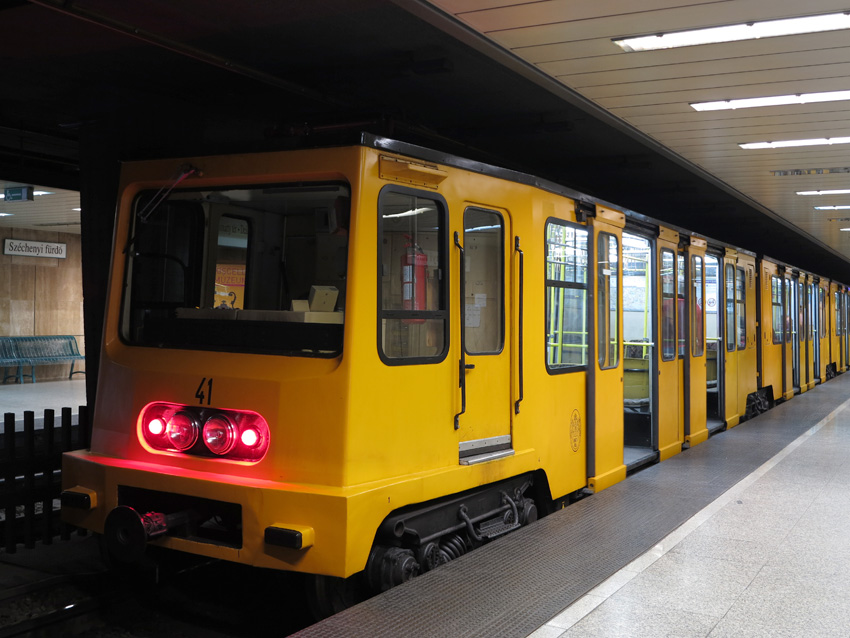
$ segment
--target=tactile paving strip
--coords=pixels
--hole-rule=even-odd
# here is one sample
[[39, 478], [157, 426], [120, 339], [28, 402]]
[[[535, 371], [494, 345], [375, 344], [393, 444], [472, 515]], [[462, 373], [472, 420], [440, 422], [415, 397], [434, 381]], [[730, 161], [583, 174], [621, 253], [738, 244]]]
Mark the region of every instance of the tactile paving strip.
[[382, 637], [525, 637], [655, 544], [828, 415], [850, 397], [850, 374], [845, 374], [662, 463], [649, 467], [620, 483], [394, 589], [294, 634], [298, 638], [345, 637], [377, 638]]

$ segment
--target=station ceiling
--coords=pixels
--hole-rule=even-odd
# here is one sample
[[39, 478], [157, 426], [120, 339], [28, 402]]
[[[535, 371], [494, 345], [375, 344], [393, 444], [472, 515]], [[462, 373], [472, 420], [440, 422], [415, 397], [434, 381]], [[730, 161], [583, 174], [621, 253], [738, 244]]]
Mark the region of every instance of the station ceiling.
[[[504, 0], [256, 0], [250, 3], [203, 0], [137, 0], [129, 4], [101, 0], [0, 0], [0, 178], [8, 184], [31, 184], [73, 190], [80, 186], [80, 171], [100, 148], [116, 160], [294, 147], [303, 134], [317, 138], [334, 133], [339, 122], [537, 175], [647, 215], [850, 283], [850, 231], [850, 210], [815, 210], [815, 206], [850, 204], [850, 195], [801, 196], [796, 192], [846, 189], [850, 184], [850, 144], [751, 150], [740, 148], [748, 142], [850, 137], [847, 100], [716, 111], [697, 111], [690, 105], [697, 102], [850, 90], [850, 29], [651, 51], [624, 51], [613, 39], [822, 14], [841, 14], [848, 8], [836, 1], [738, 0], [547, 0], [532, 2]], [[20, 204], [15, 223], [25, 225], [26, 212]]]

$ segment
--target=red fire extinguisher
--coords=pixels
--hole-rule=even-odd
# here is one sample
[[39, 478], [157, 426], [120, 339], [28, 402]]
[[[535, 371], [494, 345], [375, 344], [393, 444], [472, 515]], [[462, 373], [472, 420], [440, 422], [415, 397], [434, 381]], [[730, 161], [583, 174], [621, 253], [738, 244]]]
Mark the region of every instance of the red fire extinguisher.
[[[401, 257], [402, 298], [404, 310], [424, 310], [426, 306], [426, 276], [427, 256], [419, 245], [415, 243], [409, 235], [404, 235], [408, 240], [405, 252]], [[424, 323], [425, 319], [405, 319], [404, 323], [408, 324], [417, 323]]]

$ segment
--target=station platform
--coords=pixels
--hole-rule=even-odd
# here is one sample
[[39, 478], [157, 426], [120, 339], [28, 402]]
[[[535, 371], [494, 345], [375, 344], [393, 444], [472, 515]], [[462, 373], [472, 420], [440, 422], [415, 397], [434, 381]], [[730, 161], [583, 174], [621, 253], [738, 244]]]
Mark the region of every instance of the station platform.
[[845, 374], [668, 460], [645, 469], [618, 484], [392, 590], [294, 634], [298, 638], [344, 637], [462, 637], [538, 638], [676, 636], [736, 637], [751, 636], [850, 636], [850, 536], [850, 374]]
[[0, 384], [0, 418], [6, 413], [10, 412], [16, 414], [16, 429], [20, 430], [23, 426], [23, 411], [33, 411], [37, 427], [43, 420], [44, 409], [54, 409], [57, 419], [61, 413], [62, 407], [70, 407], [73, 415], [77, 415], [79, 406], [87, 404], [86, 397], [86, 382], [84, 376], [71, 379], [52, 380], [21, 384], [13, 383]]
[[[845, 374], [662, 463], [648, 467], [616, 485], [390, 591], [292, 635], [299, 637], [496, 637], [539, 638], [675, 636], [727, 637], [756, 636], [850, 636], [850, 544], [846, 530], [850, 529], [850, 374]], [[95, 540], [90, 536], [0, 555], [0, 598], [33, 583], [65, 574], [92, 573], [102, 569]]]

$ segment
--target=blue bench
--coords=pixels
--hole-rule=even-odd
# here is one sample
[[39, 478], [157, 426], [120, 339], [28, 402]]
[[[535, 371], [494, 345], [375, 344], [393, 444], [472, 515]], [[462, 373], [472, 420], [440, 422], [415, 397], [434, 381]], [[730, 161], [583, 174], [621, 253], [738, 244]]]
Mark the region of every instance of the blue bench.
[[[84, 356], [80, 354], [76, 340], [73, 335], [60, 335], [58, 336], [34, 336], [0, 337], [0, 365], [4, 370], [4, 383], [10, 378], [15, 378], [18, 383], [22, 383], [25, 376], [31, 378], [32, 382], [36, 383], [35, 369], [37, 365], [71, 363], [69, 378], [72, 378], [73, 374], [84, 373], [84, 370], [73, 370], [77, 361], [84, 361]], [[16, 374], [7, 374], [7, 368], [16, 367]], [[31, 374], [24, 374], [25, 366], [30, 366]]]

